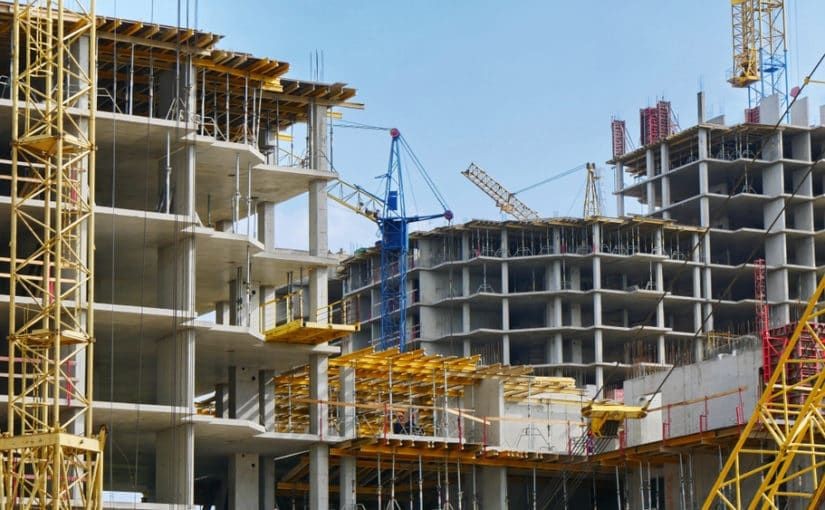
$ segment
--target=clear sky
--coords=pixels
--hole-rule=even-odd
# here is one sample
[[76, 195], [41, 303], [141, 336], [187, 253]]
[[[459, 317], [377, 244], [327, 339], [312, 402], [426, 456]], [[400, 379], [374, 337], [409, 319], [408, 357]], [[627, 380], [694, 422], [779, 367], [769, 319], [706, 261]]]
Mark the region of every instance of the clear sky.
[[[728, 0], [593, 0], [465, 1], [427, 0], [405, 2], [309, 0], [295, 1], [255, 0], [215, 1], [197, 1], [197, 28], [225, 35], [220, 47], [291, 62], [290, 77], [310, 79], [310, 52], [324, 52], [323, 79], [348, 83], [358, 89], [357, 100], [366, 103], [365, 111], [344, 110], [344, 119], [364, 124], [399, 127], [429, 171], [460, 222], [475, 218], [502, 218], [491, 201], [458, 173], [474, 160], [513, 191], [590, 160], [598, 163], [603, 171], [602, 189], [607, 213], [615, 211], [612, 170], [602, 163], [610, 158], [609, 122], [612, 115], [627, 119], [629, 132], [638, 144], [638, 109], [663, 96], [671, 101], [682, 127], [696, 123], [696, 91], [706, 91], [709, 116], [725, 113], [730, 121], [740, 121], [747, 101], [746, 91], [732, 89], [724, 80], [731, 65], [730, 4]], [[376, 191], [375, 176], [385, 171], [390, 138], [382, 132], [338, 128], [334, 134], [334, 165], [346, 180]], [[799, 84], [825, 49], [825, 3], [820, 0], [787, 0], [790, 85]], [[544, 215], [581, 215], [585, 172], [580, 172], [524, 194], [521, 199]], [[330, 248], [349, 250], [375, 242], [376, 228], [370, 222], [330, 204]], [[177, 1], [98, 0], [98, 12], [177, 25]], [[279, 207], [278, 242], [291, 247], [306, 247], [306, 201], [299, 198]], [[415, 186], [415, 199], [408, 193], [408, 207], [422, 213], [439, 212], [425, 187]], [[813, 85], [806, 90], [812, 101], [812, 122], [819, 121], [818, 106], [825, 103], [825, 85]], [[196, 1], [189, 0], [189, 25], [195, 25]], [[186, 24], [186, 0], [181, 1], [181, 24]], [[628, 204], [628, 212], [641, 212], [640, 205]]]

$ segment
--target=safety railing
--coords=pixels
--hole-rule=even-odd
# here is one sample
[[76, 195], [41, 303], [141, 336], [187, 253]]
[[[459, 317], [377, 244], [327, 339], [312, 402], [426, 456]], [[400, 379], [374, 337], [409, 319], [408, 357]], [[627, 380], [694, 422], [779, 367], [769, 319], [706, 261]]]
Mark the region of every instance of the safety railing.
[[359, 318], [357, 303], [354, 299], [344, 299], [332, 302], [317, 308], [314, 314], [309, 312], [310, 306], [305, 302], [304, 289], [299, 289], [265, 302], [260, 308], [260, 315], [261, 332], [267, 332], [298, 320], [302, 320], [319, 324], [336, 324], [351, 325], [358, 324]]

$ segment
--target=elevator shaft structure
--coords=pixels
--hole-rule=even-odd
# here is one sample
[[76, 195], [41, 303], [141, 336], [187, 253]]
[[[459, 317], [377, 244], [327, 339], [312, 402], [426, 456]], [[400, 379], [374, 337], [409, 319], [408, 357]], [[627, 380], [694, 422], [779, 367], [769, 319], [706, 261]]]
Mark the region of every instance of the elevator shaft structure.
[[12, 37], [11, 203], [8, 420], [4, 438], [0, 438], [1, 480], [0, 504], [5, 508], [102, 508], [102, 454], [105, 432], [93, 436], [92, 406], [94, 329], [93, 288], [96, 73], [96, 23], [93, 0], [65, 5], [63, 0], [14, 1]]

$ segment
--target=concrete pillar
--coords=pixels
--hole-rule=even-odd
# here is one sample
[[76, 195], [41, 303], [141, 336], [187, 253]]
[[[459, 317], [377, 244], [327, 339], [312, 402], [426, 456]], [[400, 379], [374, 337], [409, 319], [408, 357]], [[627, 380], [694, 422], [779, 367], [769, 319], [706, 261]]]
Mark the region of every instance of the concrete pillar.
[[[703, 331], [703, 309], [701, 300], [702, 296], [702, 269], [695, 265], [692, 269], [692, 287], [693, 291], [692, 296], [698, 300], [694, 302], [693, 309], [693, 316], [694, 322], [693, 327], [694, 331]], [[701, 335], [697, 335], [694, 346], [694, 358], [696, 362], [701, 361], [704, 356], [704, 340]], [[701, 254], [697, 251], [693, 251], [693, 261], [698, 263]], [[692, 245], [695, 246], [699, 241], [699, 235], [695, 233], [692, 236]]]
[[274, 431], [275, 415], [274, 383], [273, 378], [276, 373], [272, 370], [259, 370], [258, 375], [258, 407], [259, 423], [268, 431]]
[[615, 186], [614, 184], [616, 195], [616, 213], [618, 217], [624, 216], [625, 212], [624, 204], [623, 173], [623, 166], [621, 163], [617, 163], [614, 168], [615, 176]]
[[155, 442], [155, 502], [173, 505], [192, 505], [194, 501], [194, 431], [192, 425], [180, 425], [157, 432]]
[[[328, 386], [328, 357], [323, 354], [312, 354], [310, 358], [310, 400], [322, 402], [310, 405], [310, 416], [309, 433], [318, 435], [320, 440], [328, 435], [327, 426], [327, 404], [323, 403], [329, 399]], [[310, 495], [310, 510], [327, 510], [329, 506], [329, 484], [328, 463], [329, 447], [321, 442], [310, 447]]]
[[339, 509], [344, 510], [355, 509], [357, 502], [357, 466], [355, 457], [341, 457], [339, 464]]
[[267, 250], [271, 250], [275, 249], [275, 236], [276, 204], [272, 202], [259, 202], [256, 207], [257, 217], [257, 240], [262, 243]]
[[258, 483], [259, 491], [259, 510], [273, 510], [275, 507], [275, 462], [274, 457], [266, 456], [259, 456], [259, 479]]
[[259, 391], [258, 370], [251, 368], [240, 366], [231, 366], [228, 368], [229, 374], [229, 418], [248, 420], [256, 423], [260, 421], [259, 402]]
[[[322, 256], [328, 255], [328, 220], [326, 182], [320, 180], [309, 183], [309, 255]], [[319, 443], [310, 447], [310, 487], [309, 496], [310, 510], [329, 510], [329, 449], [327, 445]], [[327, 128], [327, 107], [312, 103], [308, 106], [309, 116], [308, 131], [310, 166], [316, 170], [329, 171]], [[315, 354], [310, 356], [310, 398], [317, 401], [327, 401], [329, 397], [327, 376], [328, 368], [328, 359], [326, 355]], [[327, 272], [326, 268], [309, 271], [309, 305], [310, 319], [319, 320], [318, 311], [327, 304]], [[322, 437], [327, 435], [327, 404], [310, 405], [310, 432]]]
[[[476, 416], [482, 419], [491, 418], [497, 418], [503, 416], [505, 411], [504, 396], [503, 387], [501, 381], [494, 379], [485, 379], [478, 382], [475, 386], [474, 395], [474, 399], [476, 407]], [[502, 445], [502, 423], [499, 419], [486, 422], [483, 426], [487, 431], [482, 433], [483, 437], [486, 438], [486, 445], [494, 447]]]
[[230, 307], [228, 301], [221, 301], [216, 303], [215, 304], [215, 320], [216, 324], [225, 325], [230, 325]]
[[597, 223], [592, 226], [593, 243], [596, 253], [592, 261], [593, 289], [593, 303], [594, 347], [594, 362], [596, 363], [595, 376], [595, 383], [597, 388], [601, 388], [604, 381], [604, 367], [598, 365], [604, 362], [603, 355], [603, 332], [600, 327], [602, 326], [602, 306], [601, 281], [601, 258], [598, 253], [601, 248], [601, 225]]
[[[310, 215], [309, 230], [310, 241], [309, 246], [310, 255], [319, 256], [328, 256], [327, 209], [327, 198], [324, 181], [314, 181], [310, 183], [309, 196], [309, 211]], [[309, 274], [309, 299], [310, 317], [316, 320], [318, 310], [327, 305], [327, 268], [312, 269]]]
[[274, 301], [276, 296], [276, 291], [275, 287], [269, 286], [260, 286], [257, 295], [257, 306], [258, 312], [253, 314], [253, 319], [255, 319], [258, 327], [257, 331], [264, 332], [272, 328], [276, 325], [276, 310], [274, 304], [267, 304]]
[[671, 216], [670, 211], [666, 209], [671, 205], [670, 175], [667, 175], [670, 170], [669, 145], [665, 142], [663, 142], [660, 147], [661, 171], [662, 171], [661, 184], [661, 206], [663, 210], [662, 217], [668, 220]]
[[503, 298], [501, 304], [502, 328], [504, 332], [502, 336], [502, 362], [505, 366], [510, 364], [510, 351], [509, 332], [510, 328], [509, 305], [509, 298]]
[[505, 510], [509, 508], [508, 504], [507, 483], [507, 468], [503, 467], [486, 467], [479, 468], [481, 509], [500, 509]]
[[325, 510], [329, 509], [329, 467], [328, 463], [329, 455], [329, 449], [328, 445], [319, 443], [311, 446], [309, 450], [309, 465], [310, 469], [309, 478], [310, 482], [309, 501], [309, 510]]
[[239, 453], [229, 456], [229, 471], [228, 475], [229, 505], [229, 510], [259, 510], [259, 483], [260, 472], [258, 455], [249, 453]]
[[[663, 272], [663, 264], [660, 260], [654, 263], [655, 277], [655, 287], [657, 292], [664, 294], [665, 292]], [[657, 300], [656, 317], [656, 324], [657, 328], [666, 328], [664, 305], [664, 300]], [[666, 362], [666, 346], [664, 334], [659, 334], [657, 346], [657, 357], [658, 363], [663, 364]], [[660, 228], [655, 231], [655, 248], [654, 253], [660, 255], [664, 253], [663, 244], [663, 230]]]
[[655, 176], [655, 160], [652, 148], [646, 151], [646, 175], [647, 181], [646, 185], [647, 205], [647, 213], [652, 214], [656, 211], [656, 182], [652, 180]]
[[228, 418], [229, 400], [229, 396], [228, 385], [224, 383], [215, 384], [215, 417], [220, 418]]

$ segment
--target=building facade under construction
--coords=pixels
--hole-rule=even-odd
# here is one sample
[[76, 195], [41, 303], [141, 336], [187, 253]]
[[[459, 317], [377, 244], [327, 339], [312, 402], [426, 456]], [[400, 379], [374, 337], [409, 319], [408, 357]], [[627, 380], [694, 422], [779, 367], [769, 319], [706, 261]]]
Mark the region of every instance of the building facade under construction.
[[[380, 268], [380, 247], [361, 250], [344, 260], [328, 251], [327, 199], [334, 173], [329, 122], [344, 109], [362, 108], [348, 85], [296, 80], [283, 61], [220, 49], [221, 37], [210, 32], [64, 10], [61, 2], [0, 3], [0, 80], [0, 207], [10, 220], [0, 225], [0, 326], [10, 333], [0, 353], [3, 370], [0, 504], [11, 509], [35, 502], [57, 508], [373, 509], [402, 508], [696, 508], [710, 494], [754, 493], [753, 482], [740, 472], [724, 487], [715, 482], [728, 454], [747, 440], [756, 465], [779, 455], [764, 445], [780, 436], [815, 443], [823, 435], [798, 416], [825, 398], [811, 381], [822, 373], [820, 332], [809, 296], [820, 299], [825, 217], [823, 165], [825, 125], [810, 122], [807, 99], [797, 97], [786, 119], [779, 98], [764, 97], [754, 122], [729, 126], [717, 118], [676, 130], [662, 105], [642, 111], [643, 147], [627, 152], [614, 142], [615, 190], [618, 216], [470, 222], [412, 234], [402, 306], [381, 301], [381, 279], [394, 278], [393, 267]], [[780, 475], [762, 476], [793, 509], [810, 506], [789, 501], [803, 493], [822, 499], [819, 454], [813, 448]], [[307, 199], [305, 232], [306, 250], [286, 249], [275, 233], [276, 206], [300, 196]], [[748, 415], [784, 400], [782, 424], [753, 429]], [[381, 314], [405, 314], [403, 342], [382, 337]], [[783, 345], [794, 346], [795, 367], [784, 368]], [[647, 209], [636, 215], [625, 214], [634, 199]], [[801, 474], [790, 483], [781, 477], [795, 469]]]

